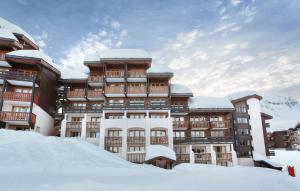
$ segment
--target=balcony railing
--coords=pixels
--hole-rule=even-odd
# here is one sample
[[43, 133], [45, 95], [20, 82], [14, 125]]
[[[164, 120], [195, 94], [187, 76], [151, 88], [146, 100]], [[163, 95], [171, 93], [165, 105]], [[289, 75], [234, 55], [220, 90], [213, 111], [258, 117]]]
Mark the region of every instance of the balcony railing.
[[230, 122], [228, 121], [212, 121], [214, 122], [210, 122], [211, 126], [211, 128], [218, 129], [228, 129], [230, 126]]
[[176, 162], [179, 163], [183, 163], [191, 161], [190, 160], [190, 154], [176, 154]]
[[124, 78], [124, 71], [122, 70], [118, 71], [106, 71], [106, 77], [111, 78]]
[[105, 89], [105, 93], [108, 94], [123, 94], [125, 93], [124, 89], [125, 90], [124, 86], [106, 86]]
[[219, 160], [231, 160], [232, 158], [232, 154], [230, 153], [216, 153], [216, 159]]
[[85, 91], [83, 90], [79, 90], [81, 91], [68, 91], [67, 93], [67, 97], [70, 98], [84, 98], [85, 96]]
[[78, 129], [80, 129], [82, 126], [82, 122], [67, 122], [66, 125], [67, 128]]
[[141, 145], [145, 144], [145, 137], [141, 136], [140, 137], [138, 136], [133, 137], [129, 136], [127, 138], [127, 144], [130, 145]]
[[103, 97], [103, 93], [100, 91], [88, 90], [87, 93], [87, 97], [92, 98], [96, 98]]
[[166, 136], [160, 136], [162, 137], [156, 136], [151, 136], [151, 144], [168, 144], [168, 137]]
[[168, 93], [169, 91], [169, 87], [167, 86], [150, 86], [149, 91], [151, 93]]
[[128, 77], [133, 78], [142, 78], [146, 77], [146, 75], [145, 71], [137, 70], [131, 70], [129, 71], [128, 72]]
[[8, 112], [2, 111], [0, 114], [0, 120], [3, 121], [28, 121], [28, 123], [30, 118], [31, 118], [31, 122], [34, 123], [35, 123], [36, 119], [36, 115], [32, 113], [24, 112]]
[[209, 153], [196, 153], [194, 154], [195, 158], [195, 162], [197, 163], [198, 162], [210, 162], [211, 160], [211, 154]]
[[189, 123], [188, 121], [173, 121], [173, 128], [188, 128], [189, 126], [188, 127]]
[[204, 129], [208, 129], [210, 126], [208, 121], [191, 121], [191, 128]]
[[89, 76], [88, 78], [88, 82], [93, 83], [103, 83], [103, 76]]
[[36, 74], [29, 74], [21, 72], [13, 71], [0, 71], [0, 78], [13, 79], [25, 81], [29, 81], [33, 82], [34, 80], [38, 81], [39, 80], [39, 76]]
[[[10, 92], [4, 92], [3, 95], [3, 99], [6, 100], [16, 101], [25, 102], [31, 102], [32, 97], [32, 93], [26, 93]], [[37, 103], [38, 103], [39, 98], [36, 94], [36, 96], [34, 96], [34, 102]]]
[[177, 113], [180, 112], [187, 112], [189, 110], [187, 105], [171, 105], [171, 111], [176, 113], [177, 111]]
[[144, 163], [145, 159], [145, 153], [128, 153], [127, 156], [127, 160], [131, 162], [140, 164]]
[[130, 94], [146, 94], [147, 93], [146, 86], [135, 87], [133, 86], [128, 86], [127, 93]]
[[105, 145], [106, 145], [121, 146], [122, 144], [122, 137], [120, 136], [117, 137], [105, 137]]
[[86, 125], [87, 128], [95, 129], [100, 128], [100, 122], [87, 122]]
[[91, 105], [81, 106], [65, 105], [63, 109], [64, 109], [65, 112], [83, 113], [88, 112], [93, 112], [98, 111], [96, 112], [101, 112], [103, 108], [102, 107], [101, 105], [97, 106]]

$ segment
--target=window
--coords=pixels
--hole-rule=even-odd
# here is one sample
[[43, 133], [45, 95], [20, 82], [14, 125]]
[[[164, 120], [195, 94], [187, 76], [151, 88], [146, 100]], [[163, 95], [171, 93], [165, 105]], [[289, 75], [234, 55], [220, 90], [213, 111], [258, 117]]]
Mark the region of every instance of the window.
[[172, 117], [172, 121], [175, 122], [183, 122], [184, 121], [184, 117]]
[[184, 138], [185, 136], [185, 132], [183, 131], [175, 131], [174, 133], [173, 131], [173, 136], [177, 138]]
[[120, 114], [121, 115], [108, 115], [108, 119], [122, 119], [124, 116]]
[[98, 132], [89, 132], [89, 137], [92, 138], [99, 138], [100, 133]]
[[102, 104], [98, 103], [95, 103], [91, 105], [91, 108], [94, 109], [101, 109], [102, 108]]
[[249, 130], [247, 129], [238, 129], [238, 134], [241, 135], [249, 135]]
[[91, 117], [90, 121], [91, 119], [91, 122], [100, 122], [100, 119], [102, 118], [98, 117]]
[[222, 117], [214, 116], [212, 117], [210, 117], [210, 122], [219, 121], [223, 121], [223, 118]]
[[167, 115], [165, 114], [150, 114], [150, 118], [167, 118]]
[[120, 130], [108, 130], [108, 137], [118, 137], [122, 136], [122, 131]]
[[128, 147], [128, 152], [145, 152], [145, 147], [141, 146], [140, 147], [136, 146], [137, 147]]
[[224, 131], [211, 131], [211, 137], [224, 137]]
[[236, 107], [236, 112], [239, 113], [247, 113], [247, 108], [246, 107], [238, 106], [240, 107]]
[[16, 88], [15, 91], [17, 93], [32, 93], [32, 89]]
[[144, 137], [145, 135], [145, 131], [143, 130], [130, 130], [128, 136], [131, 137]]
[[226, 146], [214, 146], [214, 149], [216, 153], [226, 153]]
[[75, 107], [79, 107], [82, 108], [86, 107], [86, 103], [73, 103], [74, 108]]
[[30, 107], [24, 106], [13, 106], [12, 109], [13, 112], [29, 112], [30, 111]]
[[174, 147], [174, 150], [176, 154], [186, 154], [187, 152], [187, 151], [186, 147]]
[[192, 149], [194, 153], [206, 153], [206, 147], [204, 146], [196, 146], [198, 147], [193, 147], [193, 149]]
[[71, 120], [71, 122], [81, 122], [83, 118], [84, 117], [72, 117]]
[[191, 131], [191, 137], [205, 137], [205, 132], [203, 131]]
[[121, 151], [121, 147], [115, 147], [109, 146], [111, 147], [106, 147], [105, 149], [110, 152], [115, 153], [120, 153]]
[[129, 114], [129, 118], [132, 119], [140, 119], [145, 118], [145, 114]]
[[238, 117], [237, 119], [237, 123], [242, 124], [248, 124], [248, 118], [242, 117]]
[[206, 121], [206, 118], [203, 116], [191, 116], [190, 121], [192, 122], [205, 121]]
[[164, 130], [152, 130], [151, 132], [151, 136], [154, 137], [165, 137], [166, 135], [166, 131]]
[[79, 137], [80, 136], [80, 132], [76, 131], [71, 131], [70, 133], [70, 137]]

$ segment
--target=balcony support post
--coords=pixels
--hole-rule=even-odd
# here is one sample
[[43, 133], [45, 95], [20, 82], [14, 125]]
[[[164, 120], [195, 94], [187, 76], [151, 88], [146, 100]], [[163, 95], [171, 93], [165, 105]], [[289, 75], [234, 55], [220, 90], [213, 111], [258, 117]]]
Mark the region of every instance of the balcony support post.
[[238, 162], [237, 161], [237, 155], [234, 149], [234, 148], [233, 144], [230, 144], [231, 153], [232, 157], [231, 155], [232, 159], [232, 165], [235, 166], [236, 166]]
[[187, 147], [189, 147], [189, 153], [190, 163], [194, 164], [195, 162], [195, 155], [192, 149], [192, 145], [191, 144]]
[[210, 144], [211, 154], [211, 161], [212, 165], [216, 165], [217, 164], [216, 155], [214, 148], [212, 144]]
[[103, 110], [102, 115], [102, 119], [100, 121], [100, 130], [99, 143], [99, 147], [104, 150], [105, 148], [105, 135], [106, 137], [105, 130], [106, 126], [105, 125], [105, 120], [106, 122], [105, 115], [105, 110]]
[[67, 114], [65, 114], [65, 116], [61, 123], [61, 128], [60, 137], [66, 137], [66, 130], [67, 118]]
[[81, 122], [81, 139], [85, 140], [87, 136], [86, 134], [87, 128], [86, 129], [87, 121], [87, 114], [84, 114], [84, 117]]
[[127, 159], [127, 140], [128, 128], [127, 124], [128, 124], [127, 112], [125, 110], [123, 120], [122, 136], [122, 148], [121, 155], [123, 159]]
[[29, 117], [28, 121], [30, 125], [31, 129], [34, 129], [34, 125], [32, 121], [32, 117], [33, 105], [34, 101], [35, 89], [36, 78], [35, 77], [33, 81], [32, 92], [30, 106]]
[[2, 111], [3, 103], [3, 95], [6, 90], [7, 82], [6, 78], [4, 78], [3, 82], [3, 86], [1, 94], [0, 110], [1, 111]]

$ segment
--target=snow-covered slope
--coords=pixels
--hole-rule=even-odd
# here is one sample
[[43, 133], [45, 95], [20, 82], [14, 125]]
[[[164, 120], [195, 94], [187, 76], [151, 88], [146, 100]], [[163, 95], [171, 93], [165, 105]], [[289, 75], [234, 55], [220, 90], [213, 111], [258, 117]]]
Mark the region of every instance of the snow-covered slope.
[[295, 99], [291, 97], [285, 96], [264, 96], [262, 101], [261, 102], [262, 111], [273, 116], [273, 118], [270, 122], [270, 126], [269, 131], [274, 131], [285, 130], [289, 128], [295, 127], [296, 123], [300, 123], [300, 102]]
[[68, 190], [77, 191], [137, 191], [141, 190], [146, 191], [161, 190], [166, 191], [199, 190], [220, 191], [238, 191], [269, 190], [292, 191], [299, 190], [300, 186], [300, 177], [292, 178], [283, 172], [268, 169], [248, 167], [223, 167], [208, 165], [198, 165], [186, 164], [177, 166], [174, 170], [166, 170], [160, 169], [147, 165], [135, 165], [125, 161], [91, 144], [79, 140], [73, 139], [53, 137], [44, 137], [34, 133], [5, 130], [0, 130], [0, 190], [11, 191], [64, 191]]

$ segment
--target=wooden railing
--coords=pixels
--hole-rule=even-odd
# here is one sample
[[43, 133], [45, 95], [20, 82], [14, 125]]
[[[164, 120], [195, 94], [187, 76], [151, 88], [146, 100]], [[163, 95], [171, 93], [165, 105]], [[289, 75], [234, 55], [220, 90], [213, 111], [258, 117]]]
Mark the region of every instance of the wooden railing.
[[151, 144], [168, 144], [168, 137], [166, 136], [160, 136], [162, 137], [156, 136], [151, 136]]
[[[32, 97], [32, 93], [25, 93], [9, 92], [4, 92], [3, 95], [3, 99], [5, 100], [18, 101], [27, 102], [31, 102]], [[39, 98], [38, 96], [34, 96], [34, 102], [37, 103], [38, 103]]]
[[206, 162], [211, 161], [211, 154], [209, 153], [196, 153], [194, 154], [195, 158], [195, 162]]
[[126, 91], [123, 90], [125, 89], [124, 86], [106, 86], [105, 89], [105, 93], [108, 94], [122, 94]]
[[85, 91], [83, 90], [79, 90], [81, 91], [68, 91], [67, 93], [67, 97], [70, 98], [84, 98], [85, 96]]
[[27, 113], [29, 112], [10, 112], [2, 111], [0, 114], [0, 120], [5, 121], [29, 121], [30, 117], [31, 114], [31, 121], [31, 122], [35, 123], [36, 121], [36, 115], [32, 113], [33, 114]]
[[103, 95], [101, 91], [88, 90], [87, 95], [87, 97], [93, 98], [102, 97]]
[[169, 87], [167, 86], [150, 86], [149, 91], [150, 89], [150, 93], [168, 93]]
[[142, 164], [145, 160], [145, 153], [128, 153], [127, 156], [127, 160], [134, 163]]
[[130, 94], [143, 94], [147, 93], [147, 89], [146, 86], [135, 87], [133, 86], [128, 86], [127, 93]]
[[146, 72], [142, 70], [132, 70], [128, 71], [128, 77], [137, 78], [147, 77], [146, 76]]
[[114, 145], [118, 146], [122, 145], [122, 137], [120, 136], [116, 137], [105, 137], [105, 144], [108, 145]]
[[230, 127], [230, 122], [228, 121], [212, 121], [214, 122], [210, 122], [211, 126], [211, 128], [218, 129], [226, 129]]
[[100, 128], [100, 122], [87, 122], [86, 125], [87, 128], [91, 128], [95, 129]]
[[122, 70], [118, 70], [120, 71], [106, 71], [106, 77], [113, 78], [123, 78], [124, 76], [124, 71]]
[[231, 160], [232, 158], [232, 154], [230, 153], [216, 153], [216, 159], [219, 160]]
[[103, 76], [89, 76], [88, 78], [88, 82], [98, 83], [102, 83], [103, 81]]
[[[0, 71], [0, 78], [6, 77], [8, 79], [16, 79], [20, 80], [29, 81], [33, 82], [35, 78], [38, 82], [39, 78], [39, 75], [35, 74], [30, 74], [17, 71]], [[32, 85], [33, 87], [33, 84]]]
[[176, 154], [176, 158], [177, 164], [179, 162], [180, 163], [185, 162], [189, 162], [190, 160], [190, 154]]
[[5, 54], [0, 54], [0, 61], [5, 61]]
[[173, 121], [173, 128], [188, 128], [189, 126], [188, 127], [189, 122], [187, 121]]
[[145, 137], [141, 136], [140, 137], [138, 136], [133, 137], [129, 136], [127, 138], [127, 144], [130, 145], [136, 145], [145, 144]]
[[74, 128], [78, 129], [79, 127], [79, 130], [82, 126], [82, 122], [67, 122], [66, 125], [67, 128]]
[[191, 128], [193, 128], [206, 129], [210, 127], [209, 122], [207, 121], [193, 121], [189, 122], [191, 123]]

